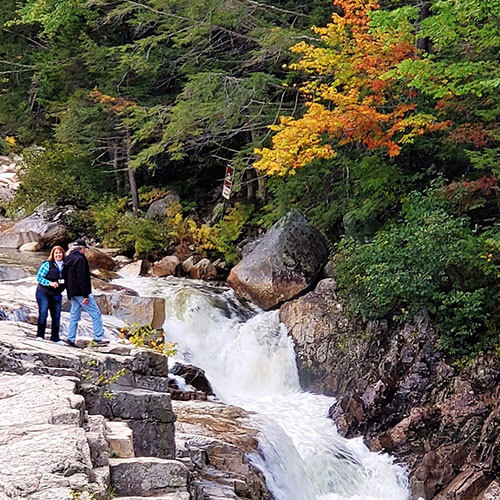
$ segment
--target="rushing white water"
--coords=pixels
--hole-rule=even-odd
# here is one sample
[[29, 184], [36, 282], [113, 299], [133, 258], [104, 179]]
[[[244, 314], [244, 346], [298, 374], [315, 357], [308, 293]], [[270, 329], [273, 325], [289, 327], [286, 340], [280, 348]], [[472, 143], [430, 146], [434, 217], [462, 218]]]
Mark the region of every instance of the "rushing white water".
[[395, 464], [390, 456], [370, 452], [361, 439], [344, 439], [337, 432], [333, 421], [327, 417], [329, 407], [335, 402], [332, 398], [301, 391], [297, 371], [293, 342], [280, 322], [276, 311], [266, 312], [241, 304], [231, 291], [212, 288], [202, 284], [180, 279], [135, 278], [118, 280], [118, 283], [136, 289], [141, 295], [160, 296], [166, 299], [166, 319], [164, 327], [169, 341], [178, 342], [178, 358], [203, 368], [217, 395], [222, 401], [240, 406], [255, 413], [253, 424], [260, 430], [259, 442], [261, 454], [250, 457], [265, 475], [268, 487], [277, 500], [405, 500], [409, 498], [406, 473], [403, 468]]

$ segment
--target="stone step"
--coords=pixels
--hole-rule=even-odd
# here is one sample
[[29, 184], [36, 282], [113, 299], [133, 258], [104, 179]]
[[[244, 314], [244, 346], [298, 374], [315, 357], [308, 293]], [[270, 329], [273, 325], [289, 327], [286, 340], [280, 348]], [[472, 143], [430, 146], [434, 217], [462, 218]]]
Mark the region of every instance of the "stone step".
[[134, 457], [133, 432], [126, 422], [116, 421], [108, 421], [106, 424], [106, 432], [105, 436], [109, 446], [110, 456], [114, 458], [130, 458]]
[[[150, 457], [137, 457], [135, 458], [116, 458], [110, 459], [111, 483], [117, 495], [142, 496], [150, 497], [153, 496], [157, 498], [168, 493], [183, 493], [187, 486], [188, 474], [188, 469], [182, 462], [175, 460]], [[174, 491], [181, 488], [183, 491]]]

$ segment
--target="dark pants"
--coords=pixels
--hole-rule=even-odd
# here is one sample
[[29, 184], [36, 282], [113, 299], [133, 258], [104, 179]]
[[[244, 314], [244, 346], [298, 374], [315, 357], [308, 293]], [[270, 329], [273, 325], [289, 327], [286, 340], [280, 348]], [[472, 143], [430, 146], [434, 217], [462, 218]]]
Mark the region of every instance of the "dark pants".
[[36, 299], [38, 304], [39, 310], [37, 337], [44, 338], [46, 327], [48, 313], [50, 310], [51, 318], [51, 340], [55, 342], [60, 341], [59, 334], [62, 299], [62, 294], [53, 296], [45, 293], [37, 288], [36, 295]]

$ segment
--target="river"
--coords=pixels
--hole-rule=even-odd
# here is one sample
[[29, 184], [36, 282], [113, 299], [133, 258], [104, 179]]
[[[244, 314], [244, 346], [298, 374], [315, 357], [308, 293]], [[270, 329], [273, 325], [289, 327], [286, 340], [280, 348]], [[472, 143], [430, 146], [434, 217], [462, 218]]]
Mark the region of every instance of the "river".
[[204, 369], [218, 398], [226, 403], [239, 406], [252, 413], [252, 423], [260, 431], [259, 440], [260, 454], [252, 456], [251, 460], [265, 475], [267, 484], [276, 500], [409, 500], [407, 473], [390, 455], [370, 452], [361, 438], [345, 439], [339, 435], [332, 420], [327, 417], [329, 407], [335, 402], [333, 398], [302, 391], [300, 387], [293, 342], [280, 322], [277, 311], [265, 312], [250, 304], [241, 303], [231, 290], [178, 278], [122, 278], [114, 282], [137, 290], [142, 296], [159, 296], [166, 300], [166, 319], [164, 327], [167, 339], [178, 344], [177, 360], [191, 363]]

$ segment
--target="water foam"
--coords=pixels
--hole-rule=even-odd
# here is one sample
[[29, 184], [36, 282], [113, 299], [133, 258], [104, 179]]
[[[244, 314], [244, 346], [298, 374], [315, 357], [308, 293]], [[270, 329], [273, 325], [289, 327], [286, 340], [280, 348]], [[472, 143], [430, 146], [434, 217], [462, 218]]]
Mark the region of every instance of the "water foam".
[[160, 296], [166, 300], [166, 319], [164, 327], [169, 341], [178, 342], [178, 357], [180, 361], [192, 363], [204, 369], [217, 395], [223, 401], [256, 413], [252, 422], [260, 432], [259, 442], [260, 454], [251, 457], [252, 461], [264, 473], [268, 487], [277, 500], [407, 500], [409, 496], [406, 473], [389, 455], [370, 452], [361, 439], [345, 439], [340, 436], [333, 421], [327, 417], [329, 409], [335, 401], [331, 398], [301, 391], [295, 358], [294, 345], [276, 311], [264, 312], [254, 309], [254, 314], [249, 319], [249, 306], [241, 303], [230, 290], [221, 290], [187, 280], [173, 279], [136, 278], [119, 280], [120, 284], [136, 289], [141, 295]]

